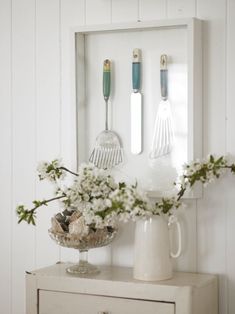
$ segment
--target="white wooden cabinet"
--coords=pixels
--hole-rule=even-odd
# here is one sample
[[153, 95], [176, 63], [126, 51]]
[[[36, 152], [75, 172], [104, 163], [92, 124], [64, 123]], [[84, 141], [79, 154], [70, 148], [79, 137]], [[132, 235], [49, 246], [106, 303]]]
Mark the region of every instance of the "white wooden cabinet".
[[170, 280], [155, 282], [147, 282], [134, 280], [132, 277], [132, 269], [121, 267], [101, 267], [101, 273], [95, 276], [89, 277], [76, 277], [66, 273], [66, 268], [69, 264], [59, 263], [58, 264], [32, 272], [26, 274], [26, 314], [100, 314], [104, 313], [109, 314], [218, 314], [217, 291], [217, 283], [216, 276], [204, 274], [188, 273], [174, 273], [174, 277]]

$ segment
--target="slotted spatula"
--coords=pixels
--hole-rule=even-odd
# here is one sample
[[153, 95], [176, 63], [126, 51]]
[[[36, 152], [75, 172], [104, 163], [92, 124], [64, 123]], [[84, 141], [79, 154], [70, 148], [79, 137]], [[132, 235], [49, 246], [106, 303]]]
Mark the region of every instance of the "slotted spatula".
[[111, 75], [110, 71], [111, 67], [111, 63], [110, 60], [106, 59], [103, 65], [103, 94], [105, 102], [105, 113], [106, 111], [105, 120], [105, 130], [103, 131], [97, 136], [94, 148], [89, 159], [89, 161], [93, 163], [96, 166], [104, 169], [111, 168], [119, 164], [123, 161], [123, 153], [120, 141], [118, 136], [114, 131], [109, 130], [108, 121], [108, 102], [110, 94], [111, 79]]
[[149, 156], [152, 160], [160, 157], [166, 155], [170, 154], [173, 146], [174, 135], [173, 126], [173, 122], [170, 103], [168, 99], [168, 80], [167, 59], [167, 55], [161, 55], [160, 62], [160, 73], [161, 95], [161, 100], [159, 104], [156, 118], [155, 123], [150, 155]]

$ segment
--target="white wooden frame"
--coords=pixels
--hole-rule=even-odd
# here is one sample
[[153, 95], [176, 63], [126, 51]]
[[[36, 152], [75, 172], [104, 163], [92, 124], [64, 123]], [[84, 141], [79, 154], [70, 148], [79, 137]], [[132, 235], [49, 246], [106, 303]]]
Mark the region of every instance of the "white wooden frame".
[[[71, 34], [72, 67], [71, 71], [73, 84], [72, 89], [74, 104], [77, 109], [77, 165], [83, 157], [86, 144], [84, 140], [85, 128], [84, 122], [85, 106], [85, 64], [84, 60], [85, 56], [85, 38], [90, 34], [94, 33], [127, 31], [125, 32], [153, 29], [176, 28], [186, 27], [187, 31], [187, 44], [188, 66], [188, 139], [188, 161], [202, 157], [202, 50], [201, 27], [202, 21], [194, 18], [189, 19], [163, 20], [131, 23], [96, 25], [78, 27], [72, 29]], [[186, 195], [185, 198], [197, 198], [202, 196], [202, 187], [198, 186]], [[160, 197], [161, 195], [157, 194], [153, 191], [148, 193], [150, 197]], [[80, 73], [79, 77], [76, 73]]]

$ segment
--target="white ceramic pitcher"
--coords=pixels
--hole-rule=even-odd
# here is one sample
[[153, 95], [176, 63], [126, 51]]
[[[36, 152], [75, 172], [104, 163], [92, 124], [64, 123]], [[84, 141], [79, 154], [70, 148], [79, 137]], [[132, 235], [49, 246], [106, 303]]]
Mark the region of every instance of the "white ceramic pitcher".
[[[180, 256], [181, 252], [181, 228], [176, 216], [171, 216], [168, 222], [163, 216], [155, 216], [145, 220], [141, 219], [136, 222], [135, 235], [134, 260], [134, 278], [140, 280], [152, 281], [159, 280], [165, 280], [172, 277], [172, 265], [171, 258], [176, 258]], [[178, 234], [178, 249], [175, 254], [171, 252], [169, 234], [169, 226], [174, 223], [176, 223]]]

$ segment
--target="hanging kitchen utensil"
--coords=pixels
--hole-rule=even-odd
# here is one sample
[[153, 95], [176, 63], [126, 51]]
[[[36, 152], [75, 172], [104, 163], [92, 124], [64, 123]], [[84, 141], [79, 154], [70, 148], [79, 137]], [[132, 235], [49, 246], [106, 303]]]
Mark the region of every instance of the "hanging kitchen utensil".
[[167, 59], [167, 55], [161, 55], [160, 60], [160, 74], [161, 100], [159, 104], [156, 118], [155, 123], [150, 155], [148, 156], [152, 159], [155, 159], [165, 155], [167, 155], [171, 152], [173, 144], [174, 135], [173, 128], [173, 122], [170, 103], [168, 99], [168, 80]]
[[117, 165], [123, 161], [123, 154], [119, 138], [115, 132], [109, 130], [108, 121], [108, 102], [110, 94], [111, 76], [110, 70], [111, 66], [110, 60], [106, 59], [103, 65], [103, 94], [105, 102], [105, 130], [100, 133], [96, 139], [95, 146], [88, 161], [92, 162], [96, 166], [104, 169], [111, 168]]
[[133, 91], [131, 95], [131, 153], [134, 154], [140, 154], [142, 150], [142, 97], [140, 91], [140, 87], [141, 65], [141, 53], [140, 49], [135, 48], [133, 51], [132, 74], [132, 85]]

